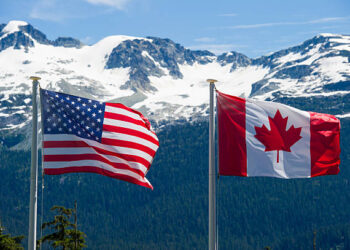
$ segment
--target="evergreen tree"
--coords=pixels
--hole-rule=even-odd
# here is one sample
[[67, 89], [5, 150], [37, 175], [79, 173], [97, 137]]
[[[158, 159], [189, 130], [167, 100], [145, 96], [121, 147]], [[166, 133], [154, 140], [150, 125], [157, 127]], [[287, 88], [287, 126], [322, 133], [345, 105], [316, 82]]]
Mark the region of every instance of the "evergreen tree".
[[11, 237], [11, 235], [9, 234], [3, 234], [4, 229], [1, 225], [1, 222], [0, 225], [0, 249], [3, 250], [18, 250], [25, 249], [21, 246], [21, 242], [24, 237], [25, 236], [17, 236]]
[[59, 248], [64, 250], [69, 249], [79, 250], [87, 246], [85, 244], [85, 239], [86, 235], [82, 232], [77, 229], [77, 223], [71, 223], [70, 221], [73, 211], [76, 215], [76, 210], [71, 209], [60, 206], [53, 206], [50, 211], [55, 211], [59, 214], [55, 215], [53, 220], [42, 224], [42, 229], [49, 227], [53, 233], [43, 236], [39, 241], [39, 245], [45, 242], [50, 242], [51, 246], [55, 248]]

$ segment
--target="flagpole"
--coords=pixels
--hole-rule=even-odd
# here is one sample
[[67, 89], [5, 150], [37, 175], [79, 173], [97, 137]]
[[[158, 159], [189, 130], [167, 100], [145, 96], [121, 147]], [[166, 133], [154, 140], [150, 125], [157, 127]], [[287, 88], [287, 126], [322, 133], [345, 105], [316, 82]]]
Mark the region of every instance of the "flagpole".
[[216, 199], [215, 194], [216, 196], [215, 184], [216, 186], [215, 159], [215, 130], [214, 107], [214, 95], [215, 83], [218, 80], [210, 79], [206, 79], [210, 84], [210, 105], [209, 128], [209, 246], [209, 250], [216, 250], [216, 205], [215, 203]]
[[31, 165], [30, 188], [30, 198], [29, 221], [28, 244], [28, 250], [36, 250], [36, 239], [37, 217], [37, 186], [38, 164], [38, 160], [37, 137], [37, 122], [38, 118], [37, 105], [37, 90], [39, 77], [33, 76], [29, 78], [32, 80], [32, 136], [31, 159]]

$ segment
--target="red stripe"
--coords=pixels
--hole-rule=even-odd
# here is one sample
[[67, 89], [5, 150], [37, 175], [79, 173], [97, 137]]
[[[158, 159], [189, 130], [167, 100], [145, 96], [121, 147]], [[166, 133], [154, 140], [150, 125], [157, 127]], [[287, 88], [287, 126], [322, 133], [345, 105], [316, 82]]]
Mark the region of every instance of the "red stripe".
[[127, 141], [114, 139], [106, 138], [101, 138], [101, 143], [107, 145], [122, 147], [125, 147], [139, 150], [144, 152], [148, 154], [153, 157], [154, 157], [155, 153], [155, 151], [148, 147], [134, 142]]
[[73, 148], [86, 147], [93, 148], [97, 153], [115, 156], [125, 160], [128, 161], [137, 162], [143, 165], [147, 168], [151, 167], [150, 166], [150, 162], [149, 162], [143, 158], [135, 155], [122, 154], [112, 151], [105, 150], [98, 147], [92, 146], [83, 141], [44, 141], [43, 143], [43, 147], [46, 148]]
[[135, 184], [143, 186], [149, 188], [153, 190], [153, 188], [151, 184], [145, 183], [133, 178], [133, 177], [126, 175], [114, 173], [107, 170], [92, 166], [74, 167], [73, 165], [72, 167], [57, 169], [44, 169], [44, 173], [48, 175], [58, 175], [68, 173], [84, 172], [87, 173], [96, 173], [113, 178], [119, 179], [125, 181]]
[[247, 162], [246, 139], [246, 114], [245, 99], [240, 98], [224, 94], [218, 91], [217, 92], [217, 105], [218, 127], [219, 160], [219, 171], [220, 175], [247, 176]]
[[135, 119], [125, 115], [119, 114], [108, 112], [105, 111], [104, 116], [104, 118], [106, 118], [128, 122], [141, 126], [147, 129], [148, 129], [144, 122], [140, 120]]
[[145, 175], [141, 170], [135, 169], [126, 164], [113, 162], [98, 154], [79, 154], [75, 155], [44, 155], [44, 162], [71, 162], [83, 160], [94, 160], [98, 161], [103, 162], [117, 169], [122, 169], [131, 171], [141, 176], [142, 177], [146, 176]]
[[106, 106], [116, 107], [117, 108], [121, 108], [133, 113], [137, 114], [143, 121], [147, 129], [154, 134], [156, 134], [152, 131], [151, 126], [151, 125], [148, 119], [144, 117], [142, 113], [136, 110], [130, 108], [119, 103], [105, 103]]
[[340, 157], [340, 121], [332, 115], [310, 112], [310, 127], [311, 139], [310, 143], [311, 161], [311, 177], [323, 175], [334, 175], [339, 173]]
[[126, 134], [138, 137], [149, 141], [159, 146], [159, 141], [157, 140], [153, 137], [142, 132], [135, 130], [127, 128], [110, 125], [103, 124], [103, 131], [121, 133]]

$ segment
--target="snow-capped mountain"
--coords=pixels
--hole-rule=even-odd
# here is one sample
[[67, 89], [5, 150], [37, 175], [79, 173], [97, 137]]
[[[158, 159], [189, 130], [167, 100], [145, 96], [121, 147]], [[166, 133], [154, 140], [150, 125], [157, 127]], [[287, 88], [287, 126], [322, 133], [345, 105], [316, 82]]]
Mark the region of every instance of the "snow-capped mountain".
[[193, 121], [207, 116], [209, 96], [207, 78], [218, 79], [217, 88], [225, 93], [265, 100], [273, 100], [279, 97], [323, 96], [342, 95], [350, 93], [350, 35], [321, 34], [294, 47], [279, 51], [270, 55], [254, 59], [233, 51], [218, 56], [208, 51], [195, 51], [187, 49], [171, 40], [152, 37], [142, 38], [126, 36], [109, 36], [91, 46], [85, 45], [76, 39], [63, 37], [50, 42], [42, 32], [25, 22], [19, 21], [12, 21], [7, 24], [0, 24], [0, 132], [4, 137], [9, 134], [18, 136], [17, 141], [21, 140], [23, 132], [27, 130], [30, 123], [31, 83], [29, 77], [33, 75], [41, 77], [40, 84], [43, 88], [99, 100], [121, 102], [133, 108], [141, 111], [158, 125], [180, 120]]

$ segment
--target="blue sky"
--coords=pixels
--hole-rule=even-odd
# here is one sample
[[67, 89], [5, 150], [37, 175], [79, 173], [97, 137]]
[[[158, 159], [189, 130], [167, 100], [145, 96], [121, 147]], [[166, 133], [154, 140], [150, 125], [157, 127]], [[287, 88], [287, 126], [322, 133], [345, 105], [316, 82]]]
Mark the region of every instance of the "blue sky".
[[55, 39], [59, 36], [69, 36], [77, 38], [88, 44], [92, 44], [109, 35], [154, 36], [170, 39], [188, 48], [195, 49], [207, 49], [216, 53], [233, 50], [243, 53], [250, 57], [256, 57], [298, 44], [320, 33], [350, 34], [350, 0], [243, 0], [239, 1], [229, 0], [178, 0], [174, 1], [160, 0], [0, 0], [0, 23], [6, 23], [11, 20], [20, 20], [27, 21], [47, 35], [49, 39]]

